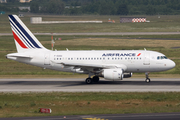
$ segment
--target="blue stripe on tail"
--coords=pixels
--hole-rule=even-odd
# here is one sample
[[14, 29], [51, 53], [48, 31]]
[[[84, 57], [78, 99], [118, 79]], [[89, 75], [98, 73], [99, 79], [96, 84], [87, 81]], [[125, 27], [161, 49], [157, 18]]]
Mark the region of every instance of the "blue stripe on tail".
[[[29, 41], [24, 37], [24, 35], [17, 29], [17, 27], [10, 21], [13, 26], [12, 28], [14, 30], [14, 29], [17, 30], [16, 32], [16, 34], [18, 34], [19, 35], [20, 34], [23, 38], [21, 38], [22, 41], [25, 41], [23, 39], [24, 38], [28, 44], [25, 44], [29, 46], [30, 45], [32, 48], [34, 48]], [[13, 27], [15, 27], [13, 28]], [[17, 31], [18, 31], [18, 32]], [[19, 33], [19, 34], [18, 33]], [[29, 44], [29, 45], [28, 45]]]
[[[9, 16], [11, 19], [18, 27], [23, 33], [31, 42], [36, 48], [41, 48], [31, 37], [26, 31], [19, 23], [13, 16], [14, 15], [9, 15]], [[28, 42], [27, 39], [26, 41]], [[30, 43], [30, 45], [31, 45], [31, 44]]]

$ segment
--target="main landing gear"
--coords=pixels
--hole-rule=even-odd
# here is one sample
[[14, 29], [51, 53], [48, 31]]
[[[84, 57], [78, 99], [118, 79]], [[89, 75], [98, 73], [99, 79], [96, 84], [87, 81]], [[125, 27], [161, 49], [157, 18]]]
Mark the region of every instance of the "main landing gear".
[[149, 77], [149, 72], [146, 72], [145, 75], [146, 75], [146, 79], [145, 82], [147, 83], [151, 82], [150, 78]]
[[97, 76], [92, 77], [94, 78], [89, 77], [84, 81], [88, 84], [90, 84], [94, 82], [96, 83], [99, 82], [99, 77]]

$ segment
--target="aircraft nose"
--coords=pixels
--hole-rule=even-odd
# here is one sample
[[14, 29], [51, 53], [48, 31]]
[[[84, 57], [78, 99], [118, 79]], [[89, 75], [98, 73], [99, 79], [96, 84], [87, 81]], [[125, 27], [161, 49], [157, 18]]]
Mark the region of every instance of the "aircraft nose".
[[174, 61], [170, 60], [168, 65], [170, 69], [174, 68], [176, 65]]

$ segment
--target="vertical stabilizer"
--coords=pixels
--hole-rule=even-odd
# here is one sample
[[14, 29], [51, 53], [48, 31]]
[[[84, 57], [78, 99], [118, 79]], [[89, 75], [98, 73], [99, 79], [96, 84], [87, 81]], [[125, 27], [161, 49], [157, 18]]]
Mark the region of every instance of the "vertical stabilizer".
[[41, 49], [47, 50], [38, 40], [26, 26], [20, 19], [17, 15], [9, 15], [9, 19], [11, 27], [15, 42], [18, 53], [26, 52], [27, 51], [36, 49], [39, 50], [43, 50]]

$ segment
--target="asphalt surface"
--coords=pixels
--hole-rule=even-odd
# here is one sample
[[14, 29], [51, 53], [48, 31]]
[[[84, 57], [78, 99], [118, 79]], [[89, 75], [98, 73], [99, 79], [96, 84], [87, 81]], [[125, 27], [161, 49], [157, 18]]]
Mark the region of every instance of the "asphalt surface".
[[[50, 79], [0, 79], [0, 92], [50, 92], [55, 91], [76, 92], [90, 92], [90, 91], [94, 92], [98, 91], [105, 92], [155, 92], [177, 91], [180, 92], [180, 79], [178, 78], [151, 78], [151, 82], [146, 84], [143, 78], [135, 78], [125, 79], [122, 81], [108, 81], [102, 80], [98, 83], [90, 84], [90, 85], [85, 83], [84, 79], [68, 79], [54, 79], [48, 78]], [[91, 115], [85, 115], [63, 116], [55, 116], [37, 117], [33, 117], [11, 118], [0, 118], [0, 120], [172, 120], [180, 120], [180, 113], [149, 113], [145, 114], [119, 114]]]
[[178, 78], [151, 78], [151, 82], [150, 83], [146, 83], [144, 78], [131, 78], [125, 79], [122, 81], [107, 81], [103, 79], [98, 82], [99, 83], [87, 84], [85, 82], [85, 78], [77, 78], [79, 79], [73, 78], [69, 78], [59, 79], [50, 78], [46, 79], [0, 79], [0, 92], [50, 92], [54, 91], [67, 92], [172, 92], [177, 91], [175, 92], [180, 92], [180, 79]]
[[[106, 32], [102, 33], [53, 33], [53, 35], [171, 35], [180, 34], [180, 32]], [[32, 33], [35, 35], [52, 35], [52, 33]], [[12, 33], [0, 33], [0, 36], [6, 36], [13, 35]]]
[[48, 116], [44, 117], [31, 117], [15, 118], [0, 118], [0, 120], [180, 120], [180, 113], [150, 113], [148, 114], [114, 114], [106, 115], [108, 114], [104, 115], [82, 115], [66, 116], [54, 116], [46, 117]]

